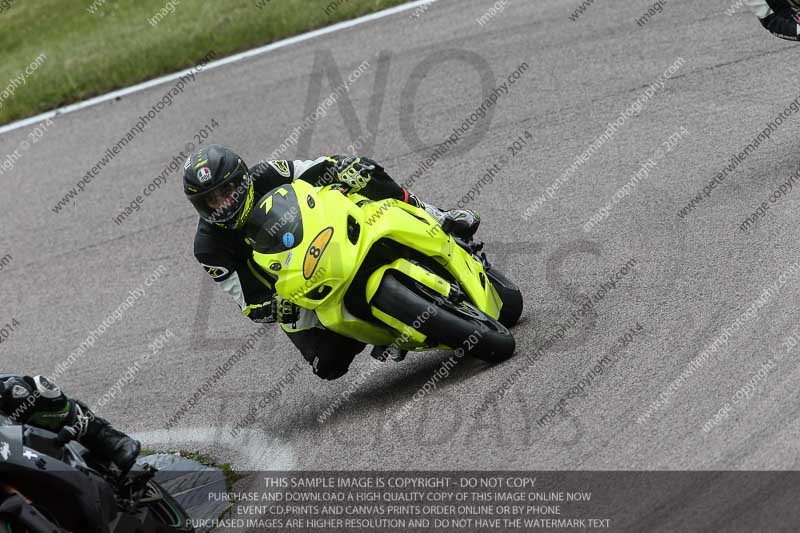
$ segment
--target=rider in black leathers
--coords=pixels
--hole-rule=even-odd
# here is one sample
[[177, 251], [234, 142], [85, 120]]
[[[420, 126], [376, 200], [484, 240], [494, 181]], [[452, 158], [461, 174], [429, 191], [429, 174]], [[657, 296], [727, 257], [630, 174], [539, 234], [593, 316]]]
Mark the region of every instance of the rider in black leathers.
[[[270, 190], [296, 180], [303, 180], [315, 186], [335, 184], [348, 193], [358, 193], [372, 200], [395, 199], [423, 208], [440, 222], [441, 230], [468, 241], [478, 228], [480, 220], [477, 214], [465, 209], [443, 210], [422, 201], [391, 178], [381, 165], [371, 159], [333, 155], [312, 160], [284, 160], [264, 161], [249, 168], [240, 156], [225, 146], [212, 144], [191, 155], [185, 163], [183, 181], [185, 194], [200, 216], [194, 243], [194, 255], [215, 282], [234, 299], [244, 314], [255, 322], [278, 322], [318, 376], [327, 380], [337, 379], [346, 373], [355, 356], [365, 348], [364, 344], [326, 329], [321, 324], [313, 311], [299, 308], [291, 302], [277, 298], [273, 285], [276, 278], [273, 273], [261, 269], [252, 259], [253, 248], [246, 240], [245, 226], [255, 203]], [[379, 359], [402, 360], [404, 351], [391, 347], [374, 347], [372, 355]]]
[[800, 40], [800, 25], [798, 22], [798, 12], [800, 9], [800, 0], [746, 0], [745, 2], [758, 18], [763, 26], [769, 31], [778, 37], [789, 40]]
[[0, 374], [0, 413], [6, 416], [14, 423], [31, 425], [57, 433], [66, 432], [99, 457], [113, 462], [123, 473], [128, 471], [134, 463], [141, 449], [140, 443], [112, 427], [108, 421], [95, 415], [85, 404], [77, 400], [68, 398], [58, 387], [43, 376], [23, 376], [7, 374]]

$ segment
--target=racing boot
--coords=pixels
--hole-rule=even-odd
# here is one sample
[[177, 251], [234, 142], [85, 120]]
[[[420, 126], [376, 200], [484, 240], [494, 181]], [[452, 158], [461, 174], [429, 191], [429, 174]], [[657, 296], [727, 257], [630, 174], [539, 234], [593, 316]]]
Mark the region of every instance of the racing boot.
[[447, 233], [456, 237], [466, 242], [470, 241], [472, 237], [476, 232], [480, 223], [480, 216], [475, 212], [471, 210], [463, 209], [442, 210], [437, 207], [430, 204], [426, 204], [412, 193], [408, 192], [409, 198], [408, 203], [422, 208], [437, 220], [442, 229]]
[[115, 464], [123, 474], [127, 473], [133, 465], [141, 450], [140, 442], [113, 428], [107, 420], [93, 415], [84, 405], [82, 413], [90, 413], [89, 420], [85, 422], [85, 428], [78, 440], [81, 444], [85, 446], [94, 454]]

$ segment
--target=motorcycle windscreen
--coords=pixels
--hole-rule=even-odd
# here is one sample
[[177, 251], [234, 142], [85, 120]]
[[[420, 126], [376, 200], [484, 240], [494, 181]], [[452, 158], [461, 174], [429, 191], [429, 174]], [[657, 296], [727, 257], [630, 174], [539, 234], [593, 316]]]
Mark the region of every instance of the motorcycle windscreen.
[[279, 187], [262, 197], [254, 207], [248, 221], [247, 232], [255, 251], [264, 254], [270, 254], [279, 253], [299, 245], [303, 239], [303, 230], [302, 217], [296, 194], [292, 187]]

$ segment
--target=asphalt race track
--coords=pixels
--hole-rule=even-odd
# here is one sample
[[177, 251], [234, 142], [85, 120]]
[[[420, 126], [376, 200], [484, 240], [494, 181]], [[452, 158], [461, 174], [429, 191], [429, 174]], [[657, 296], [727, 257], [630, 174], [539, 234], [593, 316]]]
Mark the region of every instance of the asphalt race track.
[[[706, 196], [702, 189], [799, 95], [793, 68], [800, 48], [766, 33], [751, 14], [725, 15], [726, 3], [694, 0], [668, 6], [643, 27], [634, 22], [651, 4], [610, 0], [591, 5], [574, 23], [569, 17], [579, 3], [560, 0], [512, 1], [483, 25], [476, 22], [493, 4], [482, 0], [441, 0], [416, 13], [409, 11], [201, 73], [58, 214], [52, 208], [170, 89], [172, 82], [57, 118], [2, 178], [0, 255], [13, 257], [1, 270], [0, 323], [20, 323], [0, 347], [4, 370], [58, 375], [59, 384], [153, 447], [199, 450], [244, 469], [385, 469], [684, 470], [795, 469], [798, 453], [797, 351], [787, 353], [787, 341], [800, 321], [795, 303], [800, 295], [800, 251], [794, 231], [800, 197], [791, 188], [774, 203], [768, 199], [799, 167], [798, 116], [793, 111]], [[414, 354], [401, 364], [387, 363], [375, 370], [366, 350], [343, 380], [320, 382], [274, 325], [169, 431], [167, 422], [256, 329], [198, 267], [191, 253], [196, 217], [182, 195], [178, 170], [120, 225], [113, 221], [208, 124], [210, 140], [235, 146], [251, 164], [273, 152], [322, 101], [365, 60], [370, 67], [281, 157], [300, 158], [347, 152], [351, 144], [380, 161], [402, 183], [494, 92], [497, 103], [459, 141], [455, 150], [414, 180], [412, 188], [426, 200], [449, 208], [474, 190], [467, 204], [483, 214], [481, 235], [495, 264], [518, 282], [527, 299], [523, 320], [515, 330], [518, 357], [492, 368], [472, 359], [459, 362], [446, 376], [439, 370], [452, 353]], [[55, 368], [130, 297], [133, 302], [60, 374]], [[553, 183], [636, 101], [640, 105], [554, 188]], [[0, 157], [19, 149], [32, 127], [0, 135]], [[128, 371], [168, 329], [172, 334], [144, 369]], [[763, 217], [745, 232], [738, 226], [764, 202], [770, 206]], [[256, 420], [235, 438], [229, 431], [253, 407]], [[502, 95], [497, 90], [523, 63], [529, 66]], [[584, 224], [609, 202], [612, 209], [587, 232]], [[347, 398], [323, 424], [317, 419], [343, 393]], [[615, 204], [612, 197], [639, 172], [640, 180]], [[576, 386], [563, 411], [541, 421]], [[677, 215], [699, 193], [702, 197], [683, 218]], [[727, 402], [731, 408], [713, 424], [707, 424]], [[277, 391], [264, 408], [257, 405], [269, 390]], [[501, 171], [477, 186], [495, 163]]]

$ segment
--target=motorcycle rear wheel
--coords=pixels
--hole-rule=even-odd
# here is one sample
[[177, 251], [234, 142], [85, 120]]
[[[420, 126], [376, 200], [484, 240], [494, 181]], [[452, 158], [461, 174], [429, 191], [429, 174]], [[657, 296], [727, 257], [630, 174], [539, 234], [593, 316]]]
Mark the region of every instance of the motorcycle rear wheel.
[[[442, 298], [439, 294], [425, 286], [401, 274], [387, 272], [371, 303], [381, 311], [394, 317], [409, 326], [416, 322], [420, 325], [416, 329], [427, 336], [431, 345], [444, 345], [456, 350], [461, 350], [477, 358], [490, 363], [498, 363], [511, 357], [515, 349], [515, 340], [512, 334], [503, 324], [487, 315], [466, 299], [456, 302]], [[435, 307], [435, 313], [431, 312], [431, 307]]]

